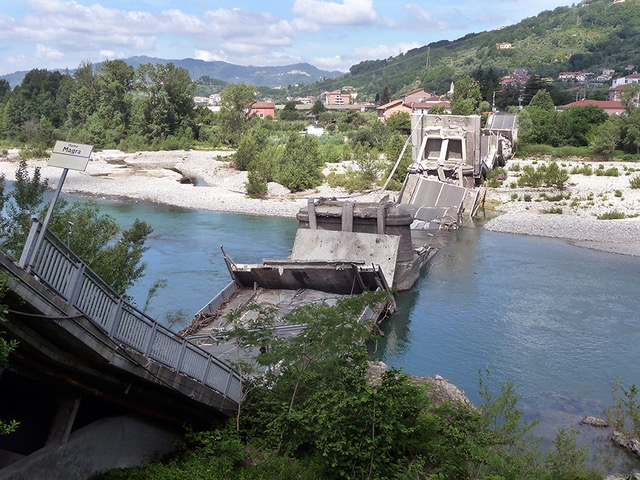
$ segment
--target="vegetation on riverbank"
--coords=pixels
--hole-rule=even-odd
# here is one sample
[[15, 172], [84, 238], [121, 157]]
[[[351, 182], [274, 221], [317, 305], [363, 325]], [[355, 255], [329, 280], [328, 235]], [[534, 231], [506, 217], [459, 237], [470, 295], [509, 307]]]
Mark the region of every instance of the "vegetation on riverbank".
[[[586, 447], [578, 448], [574, 432], [559, 430], [553, 451], [542, 453], [530, 430], [535, 423], [525, 422], [517, 406], [518, 394], [515, 386], [506, 381], [495, 394], [488, 373], [480, 375], [481, 404], [477, 409], [451, 402], [438, 403], [429, 396], [429, 385], [418, 384], [400, 371], [392, 369], [383, 374], [379, 382], [372, 382], [368, 374], [366, 340], [371, 338], [370, 327], [356, 322], [364, 303], [376, 300], [370, 296], [343, 301], [336, 306], [318, 305], [295, 310], [287, 320], [308, 325], [301, 335], [288, 339], [272, 340], [270, 351], [257, 358], [261, 366], [278, 365], [275, 369], [256, 368], [238, 424], [233, 419], [228, 425], [205, 431], [188, 430], [183, 441], [172, 455], [137, 469], [116, 470], [94, 476], [94, 480], [141, 479], [263, 479], [272, 478], [419, 479], [582, 479], [600, 478], [598, 472], [586, 466]], [[253, 341], [246, 334], [255, 330], [247, 325], [237, 330], [234, 337], [242, 343]], [[268, 329], [271, 312], [252, 311], [259, 314], [256, 321]]]

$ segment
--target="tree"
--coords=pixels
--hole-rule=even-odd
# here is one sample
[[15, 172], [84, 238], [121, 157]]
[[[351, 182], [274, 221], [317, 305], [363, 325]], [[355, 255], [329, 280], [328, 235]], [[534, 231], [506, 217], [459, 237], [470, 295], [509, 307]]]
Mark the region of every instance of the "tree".
[[384, 105], [390, 102], [391, 100], [391, 92], [388, 86], [385, 86], [381, 94], [380, 95], [380, 105]]
[[144, 244], [153, 230], [146, 222], [136, 219], [130, 228], [123, 230], [111, 216], [100, 213], [98, 205], [92, 202], [84, 203], [77, 202], [69, 205], [62, 199], [56, 208], [49, 229], [60, 238], [68, 238], [70, 248], [119, 295], [124, 295], [130, 286], [144, 274], [146, 263], [142, 261], [142, 256], [147, 249]]
[[138, 102], [140, 106], [136, 111], [135, 130], [144, 135], [149, 139], [161, 142], [171, 136], [178, 134], [179, 130], [184, 130], [191, 127], [195, 112], [195, 106], [192, 96], [195, 87], [192, 83], [188, 71], [171, 63], [165, 65], [148, 63], [140, 65], [136, 71], [136, 87], [144, 95]]
[[549, 93], [546, 89], [541, 89], [536, 92], [529, 103], [529, 107], [537, 107], [549, 111], [554, 111], [555, 107], [554, 103]]
[[595, 128], [606, 121], [609, 117], [605, 111], [600, 107], [592, 105], [572, 107], [560, 112], [557, 116], [557, 126], [559, 134], [563, 143], [574, 146], [587, 146]]
[[411, 132], [411, 118], [408, 112], [396, 112], [388, 118], [385, 123], [388, 128], [394, 131], [396, 131], [405, 135], [409, 135]]
[[622, 117], [619, 122], [620, 126], [620, 133], [623, 146], [629, 152], [640, 154], [640, 109], [636, 108], [629, 112], [627, 116]]
[[638, 97], [640, 94], [640, 83], [631, 83], [622, 86], [620, 90], [620, 100], [628, 114], [634, 109], [636, 104], [638, 101]]
[[326, 111], [326, 107], [322, 101], [323, 100], [317, 99], [314, 103], [311, 110], [312, 113], [316, 118], [317, 121], [320, 115], [321, 114]]
[[599, 126], [592, 140], [589, 145], [590, 148], [596, 152], [612, 157], [616, 147], [620, 139], [620, 128], [616, 120], [611, 118], [606, 122]]
[[[68, 240], [70, 248], [96, 273], [121, 296], [132, 284], [143, 275], [146, 265], [142, 261], [142, 255], [146, 249], [144, 243], [152, 231], [149, 225], [137, 219], [129, 229], [123, 230], [112, 217], [100, 214], [98, 207], [95, 203], [75, 203], [69, 206], [64, 199], [60, 199], [49, 224], [49, 229], [60, 238]], [[38, 167], [31, 178], [27, 171], [24, 160], [16, 172], [16, 180], [12, 191], [6, 194], [4, 177], [0, 177], [0, 209], [2, 213], [0, 224], [0, 236], [2, 250], [17, 259], [22, 252], [31, 224], [31, 219], [37, 215], [40, 219], [44, 219], [45, 209], [37, 210], [42, 206], [43, 194], [48, 184], [40, 179], [40, 171]]]
[[221, 97], [221, 107], [219, 115], [219, 122], [224, 140], [231, 145], [237, 145], [241, 137], [247, 129], [248, 117], [248, 111], [252, 104], [256, 102], [257, 92], [255, 86], [240, 83], [238, 84], [228, 84], [220, 95]]
[[266, 147], [268, 142], [268, 133], [261, 123], [257, 123], [253, 127], [251, 131], [243, 136], [240, 141], [234, 157], [234, 163], [237, 169], [242, 170], [248, 170], [250, 163], [259, 157], [259, 156]]
[[11, 87], [9, 82], [5, 79], [0, 79], [0, 102], [2, 102], [5, 96], [11, 91]]
[[317, 139], [311, 136], [302, 136], [296, 133], [294, 133], [289, 136], [279, 163], [277, 177], [278, 182], [293, 191], [301, 191], [318, 186], [321, 182], [323, 177], [321, 169], [322, 163], [321, 157], [319, 153]]
[[280, 120], [291, 121], [299, 120], [302, 116], [301, 112], [296, 109], [296, 103], [293, 101], [286, 102], [282, 111], [280, 112], [279, 116]]
[[482, 99], [478, 82], [468, 76], [455, 82], [454, 91], [451, 100], [451, 111], [453, 115], [471, 115], [479, 113], [479, 106]]

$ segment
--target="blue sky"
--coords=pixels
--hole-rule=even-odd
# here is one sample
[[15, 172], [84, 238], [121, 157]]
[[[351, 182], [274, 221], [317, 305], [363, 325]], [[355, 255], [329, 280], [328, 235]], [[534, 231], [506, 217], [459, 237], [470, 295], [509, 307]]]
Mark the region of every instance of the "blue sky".
[[390, 0], [240, 0], [233, 2], [204, 0], [0, 0], [0, 75], [35, 68], [76, 68], [81, 61], [99, 62], [103, 60], [141, 55], [170, 59], [195, 58], [206, 60], [220, 60], [243, 65], [283, 65], [307, 61], [321, 69], [346, 71], [350, 66], [363, 60], [386, 58], [441, 39], [453, 40], [469, 33], [490, 30], [515, 23], [522, 19], [569, 3], [562, 0], [452, 0], [446, 1]]

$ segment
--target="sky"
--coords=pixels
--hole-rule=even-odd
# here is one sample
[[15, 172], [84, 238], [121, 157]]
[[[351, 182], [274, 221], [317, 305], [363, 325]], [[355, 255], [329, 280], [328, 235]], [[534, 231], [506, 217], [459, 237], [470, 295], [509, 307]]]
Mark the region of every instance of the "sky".
[[0, 75], [37, 68], [77, 68], [82, 61], [96, 63], [104, 60], [143, 55], [167, 59], [195, 58], [209, 61], [218, 60], [241, 65], [268, 66], [306, 62], [325, 70], [347, 71], [349, 67], [364, 60], [388, 58], [435, 41], [457, 39], [469, 33], [486, 31], [513, 24], [527, 17], [568, 4], [565, 0], [428, 0], [238, 0], [234, 2], [208, 0], [0, 0]]

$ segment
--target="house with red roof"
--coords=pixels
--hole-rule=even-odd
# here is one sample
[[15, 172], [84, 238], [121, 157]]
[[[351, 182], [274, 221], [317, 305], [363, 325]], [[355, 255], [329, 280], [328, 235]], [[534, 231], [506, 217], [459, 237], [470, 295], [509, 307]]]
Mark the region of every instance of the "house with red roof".
[[585, 100], [580, 100], [582, 101], [573, 102], [569, 104], [558, 107], [558, 110], [562, 110], [574, 107], [593, 105], [604, 109], [606, 113], [610, 116], [617, 115], [621, 115], [625, 110], [621, 102], [617, 101], [607, 101]]
[[256, 102], [250, 107], [248, 113], [248, 117], [250, 118], [256, 115], [260, 118], [266, 118], [270, 116], [273, 120], [275, 117], [275, 103], [271, 102]]

